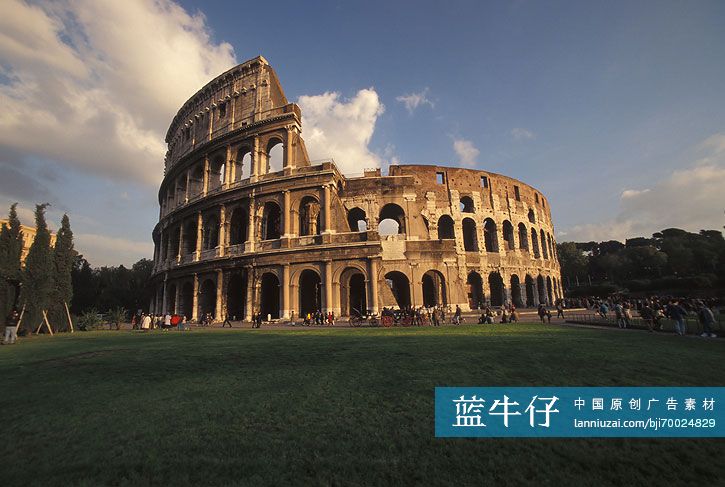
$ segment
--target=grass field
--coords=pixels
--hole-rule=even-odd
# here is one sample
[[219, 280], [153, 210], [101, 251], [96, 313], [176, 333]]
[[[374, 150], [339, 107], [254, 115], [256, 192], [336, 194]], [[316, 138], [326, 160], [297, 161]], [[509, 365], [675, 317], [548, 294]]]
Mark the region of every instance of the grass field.
[[17, 346], [0, 347], [0, 485], [288, 485], [446, 485], [519, 485], [717, 485], [725, 476], [723, 461], [725, 440], [523, 439], [435, 439], [433, 424], [433, 387], [442, 385], [501, 386], [723, 385], [725, 344], [721, 341], [618, 331], [521, 324], [408, 329], [198, 330], [186, 333], [93, 332], [22, 340]]

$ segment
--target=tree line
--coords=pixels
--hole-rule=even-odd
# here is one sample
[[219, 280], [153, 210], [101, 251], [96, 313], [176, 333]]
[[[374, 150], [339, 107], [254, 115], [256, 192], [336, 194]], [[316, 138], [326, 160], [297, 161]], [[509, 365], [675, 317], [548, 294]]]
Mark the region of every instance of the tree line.
[[725, 240], [721, 231], [705, 230], [695, 233], [675, 228], [669, 228], [653, 234], [651, 238], [639, 237], [628, 239], [624, 243], [614, 240], [599, 242], [565, 242], [557, 244], [563, 283], [568, 290], [570, 296], [598, 294], [607, 294], [618, 291], [649, 291], [653, 292], [698, 290], [725, 286]]
[[35, 236], [23, 265], [22, 258], [24, 239], [22, 227], [17, 215], [17, 202], [10, 207], [7, 224], [3, 223], [0, 233], [0, 320], [5, 322], [14, 308], [20, 311], [25, 308], [21, 327], [27, 331], [32, 331], [43, 321], [43, 311], [47, 312], [49, 322], [54, 331], [62, 331], [68, 327], [66, 304], [74, 316], [124, 310], [147, 309], [153, 293], [149, 283], [153, 265], [151, 260], [141, 259], [128, 270], [125, 266], [92, 268], [89, 262], [74, 249], [73, 236], [68, 215], [64, 214], [53, 245], [45, 214], [48, 204], [35, 205]]

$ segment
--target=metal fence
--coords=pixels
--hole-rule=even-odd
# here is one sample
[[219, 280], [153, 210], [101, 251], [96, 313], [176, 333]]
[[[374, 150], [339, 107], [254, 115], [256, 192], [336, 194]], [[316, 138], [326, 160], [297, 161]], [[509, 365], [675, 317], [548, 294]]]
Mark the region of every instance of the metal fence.
[[[565, 322], [569, 323], [613, 327], [619, 327], [617, 320], [614, 314], [609, 314], [606, 319], [597, 313], [590, 312], [588, 313], [567, 313], [565, 316]], [[694, 334], [698, 335], [703, 333], [703, 328], [696, 315], [689, 315], [686, 320], [686, 328], [688, 334]], [[715, 315], [716, 321], [712, 326], [712, 331], [721, 336], [725, 333], [725, 315], [719, 313]], [[640, 317], [633, 317], [629, 319], [628, 328], [648, 330], [647, 320]], [[655, 324], [655, 331], [675, 332], [674, 321], [666, 318], [662, 318], [658, 321], [662, 327], [662, 331]]]

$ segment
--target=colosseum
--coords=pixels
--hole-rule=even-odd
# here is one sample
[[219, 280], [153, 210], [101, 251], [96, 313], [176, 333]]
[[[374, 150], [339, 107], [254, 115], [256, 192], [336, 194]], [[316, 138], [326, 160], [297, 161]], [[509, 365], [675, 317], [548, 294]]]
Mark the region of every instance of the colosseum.
[[157, 291], [150, 310], [176, 312], [194, 320], [209, 312], [217, 321], [227, 316], [249, 320], [257, 311], [274, 319], [294, 319], [318, 308], [342, 317], [360, 309], [376, 313], [384, 307], [459, 306], [464, 310], [510, 302], [520, 307], [551, 303], [561, 296], [560, 272], [549, 205], [540, 191], [517, 180], [491, 172], [434, 165], [391, 165], [384, 176], [380, 169], [363, 170], [354, 177], [341, 173], [333, 160], [310, 161], [303, 138], [301, 107], [287, 101], [274, 69], [261, 56], [230, 69], [207, 84], [183, 105], [168, 128], [164, 178], [159, 191], [160, 217], [152, 235], [155, 243], [153, 281]]

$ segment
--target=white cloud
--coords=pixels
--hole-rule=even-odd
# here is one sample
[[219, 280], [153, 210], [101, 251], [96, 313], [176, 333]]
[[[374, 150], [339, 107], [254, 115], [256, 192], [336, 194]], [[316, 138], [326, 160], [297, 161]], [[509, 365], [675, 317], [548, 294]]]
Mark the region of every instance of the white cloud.
[[513, 138], [517, 140], [527, 140], [536, 138], [536, 135], [532, 132], [524, 128], [517, 127], [512, 129], [510, 133]]
[[373, 135], [377, 119], [385, 110], [374, 88], [359, 90], [353, 98], [346, 100], [337, 92], [327, 92], [321, 95], [307, 96], [300, 96], [298, 102], [303, 112], [303, 135], [311, 160], [317, 160], [332, 157], [341, 171], [346, 174], [361, 174], [365, 168], [381, 167], [381, 158], [369, 150], [368, 145]]
[[476, 160], [480, 152], [473, 144], [471, 141], [464, 139], [454, 139], [453, 144], [453, 148], [458, 157], [460, 165], [471, 167], [476, 165]]
[[725, 134], [716, 134], [697, 146], [696, 150], [699, 154], [686, 168], [674, 171], [649, 188], [641, 190], [625, 190], [621, 195], [619, 212], [615, 218], [604, 222], [574, 226], [565, 231], [567, 240], [582, 241], [615, 239], [622, 241], [627, 238], [638, 236], [648, 236], [663, 229], [673, 227], [695, 232], [704, 229], [722, 230], [725, 219], [725, 200], [722, 189], [725, 185]]
[[408, 112], [411, 114], [420, 106], [425, 105], [429, 105], [432, 109], [435, 106], [433, 101], [428, 98], [429, 88], [425, 87], [421, 92], [402, 95], [396, 97], [396, 101], [403, 103]]
[[153, 254], [153, 243], [150, 241], [136, 241], [128, 239], [88, 233], [82, 233], [80, 234], [74, 234], [74, 247], [82, 254], [95, 256], [91, 262], [93, 266], [115, 266], [121, 263], [128, 264], [135, 262], [143, 255], [150, 259]]
[[237, 63], [232, 48], [228, 43], [213, 43], [203, 14], [191, 15], [170, 0], [144, 1], [72, 0], [30, 5], [18, 0], [6, 0], [0, 20], [0, 57], [3, 61], [0, 73], [6, 79], [0, 83], [0, 146], [32, 155], [56, 159], [70, 166], [102, 176], [156, 185], [163, 175], [164, 135], [170, 121], [183, 102], [210, 79]]

